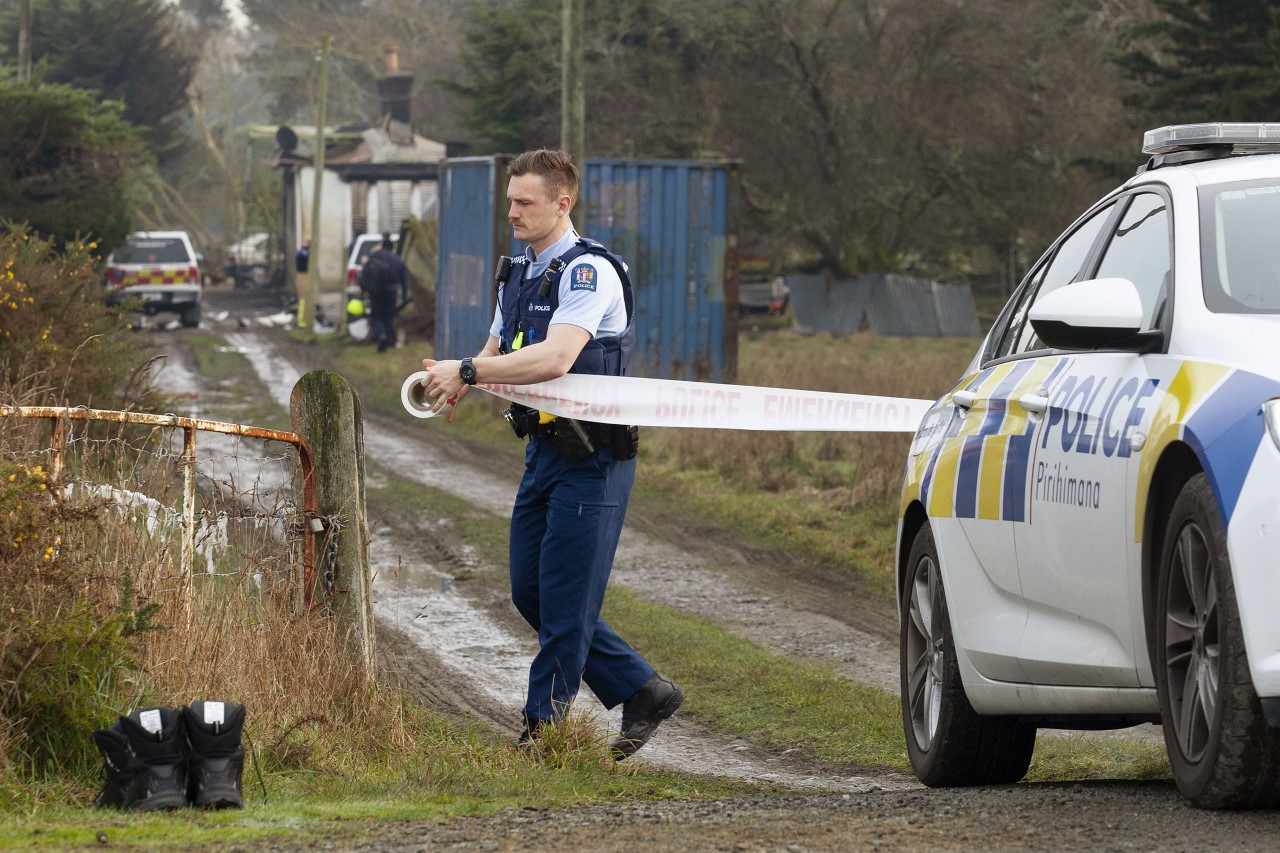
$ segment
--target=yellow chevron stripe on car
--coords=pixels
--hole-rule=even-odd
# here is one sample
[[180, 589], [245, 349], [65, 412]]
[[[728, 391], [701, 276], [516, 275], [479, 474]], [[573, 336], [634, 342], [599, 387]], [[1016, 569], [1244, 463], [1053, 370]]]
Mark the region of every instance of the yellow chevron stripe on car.
[[1142, 450], [1139, 464], [1135, 513], [1134, 542], [1141, 541], [1149, 488], [1155, 465], [1163, 450], [1172, 442], [1180, 438], [1184, 423], [1190, 411], [1204, 401], [1232, 370], [1224, 366], [1202, 362], [1184, 361], [1169, 384], [1153, 416], [1147, 439]]
[[1009, 438], [1008, 434], [989, 437], [984, 443], [978, 490], [978, 518], [996, 520], [1001, 519], [1001, 503], [1003, 492], [1003, 483]]

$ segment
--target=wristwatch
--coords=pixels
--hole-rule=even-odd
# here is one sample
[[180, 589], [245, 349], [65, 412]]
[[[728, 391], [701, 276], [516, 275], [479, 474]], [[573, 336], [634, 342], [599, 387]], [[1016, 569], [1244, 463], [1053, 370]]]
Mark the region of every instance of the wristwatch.
[[459, 374], [464, 383], [468, 385], [475, 385], [477, 381], [477, 373], [471, 357], [466, 357], [461, 360]]

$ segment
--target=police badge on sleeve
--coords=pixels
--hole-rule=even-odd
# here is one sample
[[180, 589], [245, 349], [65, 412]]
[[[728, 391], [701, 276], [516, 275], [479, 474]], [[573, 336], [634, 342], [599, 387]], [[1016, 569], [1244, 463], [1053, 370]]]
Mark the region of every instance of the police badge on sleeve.
[[585, 290], [594, 292], [597, 288], [596, 277], [596, 270], [591, 265], [583, 263], [574, 267], [571, 272], [571, 290]]

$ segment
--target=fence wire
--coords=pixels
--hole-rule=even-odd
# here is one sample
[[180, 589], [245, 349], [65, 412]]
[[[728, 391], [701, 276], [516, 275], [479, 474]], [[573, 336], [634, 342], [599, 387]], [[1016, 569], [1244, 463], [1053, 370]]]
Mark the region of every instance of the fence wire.
[[188, 620], [195, 586], [249, 583], [265, 594], [288, 597], [302, 607], [311, 597], [312, 557], [310, 461], [306, 446], [296, 434], [185, 418], [90, 410], [0, 408], [0, 458], [11, 484], [25, 482], [49, 505], [43, 522], [15, 535], [13, 550], [35, 542], [45, 526], [44, 553], [29, 549], [30, 555], [48, 562], [64, 551], [92, 564], [86, 576], [150, 601], [180, 600]]

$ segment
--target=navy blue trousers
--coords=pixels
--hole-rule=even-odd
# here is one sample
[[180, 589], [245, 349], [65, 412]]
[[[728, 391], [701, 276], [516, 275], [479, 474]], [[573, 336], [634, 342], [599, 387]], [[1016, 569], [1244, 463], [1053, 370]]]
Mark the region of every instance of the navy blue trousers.
[[653, 675], [654, 669], [604, 622], [600, 613], [635, 474], [636, 460], [616, 461], [610, 449], [601, 449], [582, 462], [572, 463], [557, 451], [550, 437], [531, 438], [526, 449], [526, 468], [513, 508], [510, 537], [510, 574], [513, 602], [524, 619], [538, 632], [540, 650], [531, 663], [525, 713], [532, 720], [548, 720], [563, 712], [584, 681], [607, 709], [628, 700]]
[[392, 293], [369, 295], [369, 328], [373, 341], [381, 341], [386, 340], [394, 343], [395, 339], [396, 295]]

